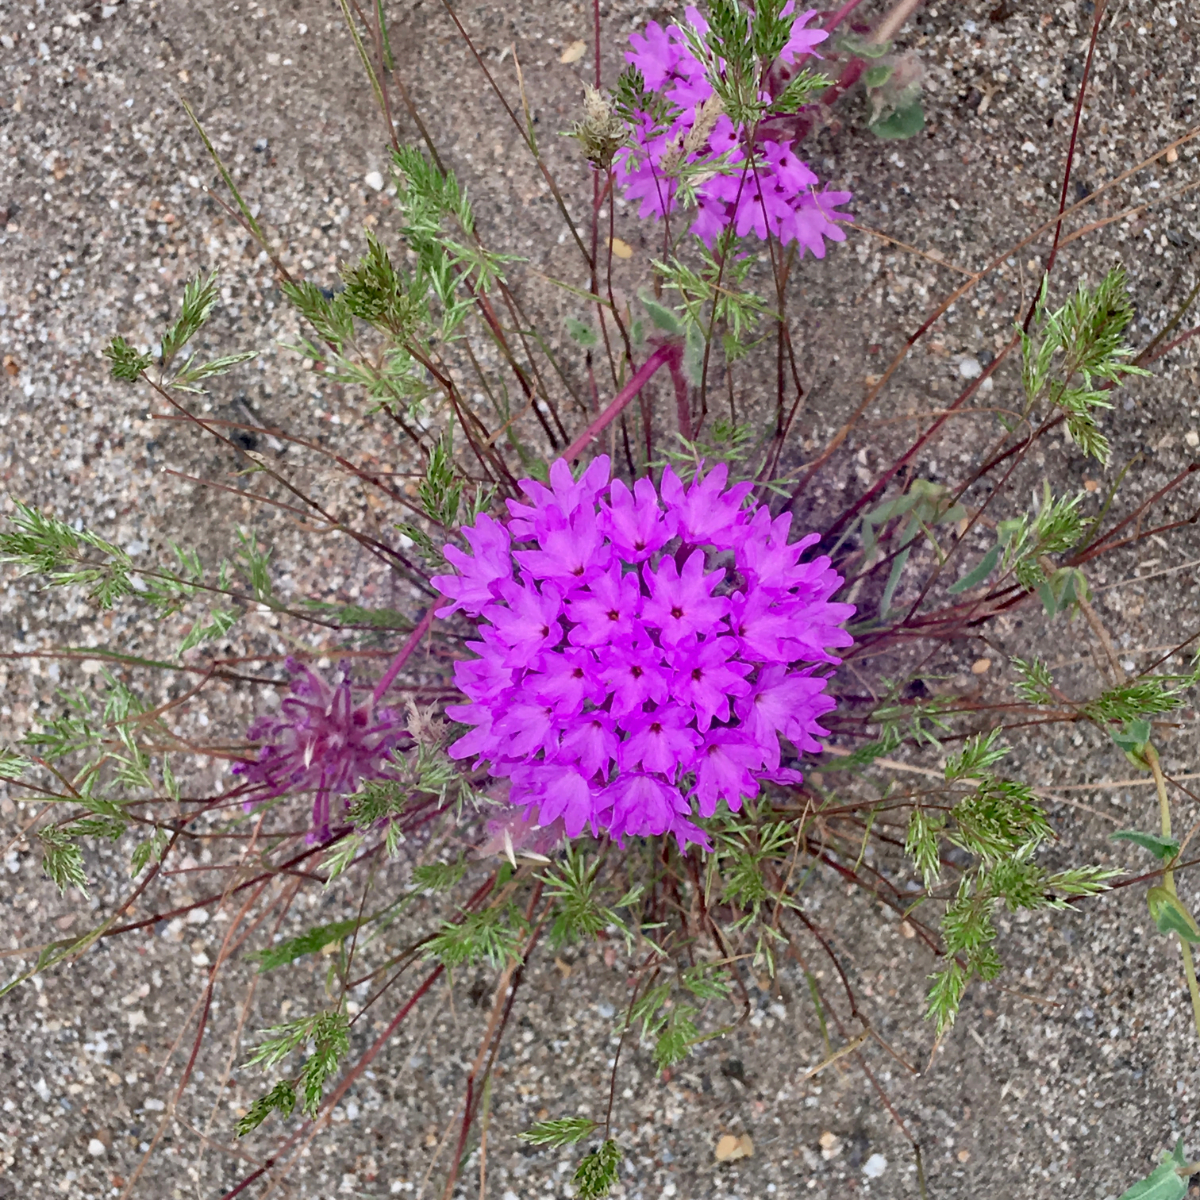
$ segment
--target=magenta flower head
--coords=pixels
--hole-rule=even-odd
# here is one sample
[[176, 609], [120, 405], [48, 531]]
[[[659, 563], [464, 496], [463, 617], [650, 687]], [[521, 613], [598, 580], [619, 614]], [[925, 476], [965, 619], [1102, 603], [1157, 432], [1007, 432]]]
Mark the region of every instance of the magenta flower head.
[[337, 679], [332, 684], [290, 657], [286, 666], [292, 677], [290, 694], [282, 700], [278, 713], [262, 716], [247, 730], [248, 739], [263, 742], [256, 760], [236, 763], [232, 771], [247, 778], [254, 794], [246, 809], [285, 792], [313, 791], [313, 828], [308, 837], [310, 843], [329, 837], [332, 801], [353, 794], [362, 780], [388, 777], [392, 751], [410, 741], [405, 718], [388, 708], [375, 708], [371, 698], [355, 706], [347, 663], [340, 666]]
[[[615, 177], [628, 199], [639, 201], [641, 218], [663, 218], [679, 206], [679, 172], [690, 166], [696, 207], [690, 230], [709, 247], [731, 225], [739, 238], [752, 233], [762, 240], [771, 235], [824, 258], [826, 240], [844, 241], [846, 235], [837, 223], [851, 218], [837, 208], [852, 199], [852, 192], [818, 189], [818, 176], [792, 152], [790, 139], [778, 142], [762, 137], [751, 151], [747, 130], [722, 113], [714, 120], [705, 105], [715, 93], [682, 28], [649, 23], [644, 34], [632, 33], [626, 60], [641, 73], [646, 89], [667, 101], [666, 123], [647, 112], [634, 113], [631, 144], [619, 150], [614, 160]], [[790, 0], [781, 13], [792, 20], [791, 35], [776, 65], [784, 73], [829, 36], [824, 30], [806, 28], [818, 10], [795, 13], [794, 0]], [[685, 11], [691, 30], [703, 37], [709, 28], [696, 8], [689, 6]]]
[[450, 756], [485, 761], [494, 777], [510, 779], [509, 800], [540, 828], [561, 823], [568, 836], [609, 833], [615, 838], [673, 833], [681, 846], [710, 844], [694, 816], [711, 817], [722, 800], [733, 812], [758, 793], [761, 781], [799, 782], [799, 772], [782, 768], [781, 736], [801, 751], [819, 751], [820, 717], [836, 706], [817, 667], [839, 662], [829, 651], [852, 643], [843, 625], [855, 608], [828, 599], [842, 583], [825, 556], [801, 563], [816, 534], [788, 543], [791, 515], [773, 519], [765, 506], [746, 508], [750, 482], [728, 487], [723, 464], [686, 486], [668, 466], [658, 487], [642, 478], [631, 491], [621, 480], [609, 481], [609, 459], [601, 456], [576, 480], [563, 459], [551, 466], [549, 486], [522, 480], [529, 504], [510, 501], [508, 525], [485, 518], [465, 534], [476, 555], [453, 555], [458, 572], [431, 581], [451, 601], [438, 615], [461, 611], [478, 619], [479, 640], [466, 643], [476, 657], [456, 663], [456, 681], [468, 702], [447, 708], [448, 716], [472, 728], [449, 748]]

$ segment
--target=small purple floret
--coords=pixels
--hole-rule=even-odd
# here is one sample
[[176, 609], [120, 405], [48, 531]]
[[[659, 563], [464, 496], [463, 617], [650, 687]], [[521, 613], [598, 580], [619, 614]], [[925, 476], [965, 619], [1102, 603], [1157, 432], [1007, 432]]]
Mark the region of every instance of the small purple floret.
[[[702, 167], [693, 191], [697, 202], [691, 231], [709, 246], [731, 224], [739, 238], [752, 232], [762, 240], [769, 234], [823, 259], [826, 239], [841, 242], [846, 235], [837, 222], [852, 219], [836, 208], [852, 199], [852, 192], [818, 189], [819, 179], [792, 151], [791, 141], [762, 140], [755, 148], [753, 164], [746, 162], [746, 131], [722, 113], [699, 145], [688, 146], [687, 162]], [[647, 90], [662, 94], [678, 111], [668, 128], [656, 127], [650, 114], [637, 114], [633, 126], [634, 145], [620, 149], [614, 160], [615, 177], [629, 199], [640, 201], [640, 216], [661, 218], [678, 208], [678, 183], [671, 175], [671, 162], [677, 160], [713, 89], [680, 28], [650, 22], [643, 34], [632, 33], [626, 59], [641, 71]], [[793, 18], [791, 36], [778, 62], [785, 69], [829, 37], [825, 30], [805, 28], [818, 10], [794, 14], [794, 0], [785, 6], [781, 15]], [[695, 7], [685, 9], [688, 24], [703, 37], [709, 27]], [[713, 174], [703, 178], [709, 163]]]
[[[370, 698], [355, 706], [346, 663], [340, 667], [337, 681], [331, 684], [290, 656], [286, 666], [292, 677], [290, 694], [282, 700], [278, 713], [259, 717], [246, 733], [250, 740], [263, 742], [256, 761], [237, 762], [232, 771], [249, 781], [254, 793], [246, 808], [287, 792], [313, 791], [313, 828], [307, 839], [314, 843], [330, 836], [331, 801], [354, 794], [362, 780], [388, 777], [392, 751], [410, 740], [405, 717], [388, 708], [373, 708]], [[478, 550], [485, 543], [472, 541]]]
[[512, 520], [465, 532], [477, 555], [447, 556], [460, 571], [432, 580], [449, 602], [439, 616], [459, 610], [479, 619], [479, 640], [466, 643], [478, 657], [455, 663], [456, 682], [469, 702], [447, 708], [448, 716], [474, 728], [449, 748], [453, 757], [486, 760], [494, 777], [510, 779], [509, 801], [540, 827], [561, 822], [569, 837], [606, 832], [617, 838], [669, 833], [684, 847], [710, 844], [693, 816], [711, 817], [722, 800], [734, 811], [758, 793], [761, 781], [799, 782], [800, 772], [782, 767], [781, 736], [801, 751], [819, 751], [820, 716], [836, 707], [815, 667], [838, 662], [829, 649], [852, 644], [843, 626], [855, 608], [828, 600], [842, 582], [824, 555], [802, 564], [800, 554], [818, 540], [815, 533], [789, 544], [790, 514], [773, 519], [766, 507], [745, 508], [750, 484], [728, 486], [723, 464], [686, 486], [668, 467], [658, 488], [644, 478], [631, 491], [619, 480], [609, 483], [609, 459], [600, 457], [576, 481], [564, 460], [552, 465], [549, 489], [529, 479], [521, 482], [531, 503], [508, 502]]

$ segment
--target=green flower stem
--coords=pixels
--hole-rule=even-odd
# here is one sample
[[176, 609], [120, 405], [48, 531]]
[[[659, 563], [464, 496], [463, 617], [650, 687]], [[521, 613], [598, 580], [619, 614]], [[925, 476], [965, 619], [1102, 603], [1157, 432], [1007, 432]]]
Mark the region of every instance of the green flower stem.
[[[1145, 750], [1145, 758], [1153, 774], [1159, 801], [1162, 834], [1166, 839], [1171, 837], [1171, 814], [1165, 779], [1155, 747], [1148, 743]], [[1198, 984], [1193, 957], [1189, 943], [1180, 936], [1180, 943], [1184, 968], [1192, 1003], [1197, 1033], [1200, 1037], [1200, 988]], [[1173, 871], [1167, 868], [1163, 877], [1163, 885], [1172, 896], [1177, 896]]]

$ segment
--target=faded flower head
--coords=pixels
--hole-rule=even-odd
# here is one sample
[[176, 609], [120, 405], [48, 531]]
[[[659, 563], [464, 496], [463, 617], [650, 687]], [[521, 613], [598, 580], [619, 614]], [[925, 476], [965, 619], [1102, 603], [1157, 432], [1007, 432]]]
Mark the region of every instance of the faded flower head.
[[505, 524], [484, 515], [464, 533], [475, 555], [447, 547], [446, 555], [458, 572], [432, 581], [451, 602], [438, 616], [460, 610], [479, 619], [479, 640], [467, 644], [478, 656], [455, 664], [456, 681], [469, 703], [448, 707], [448, 716], [474, 728], [450, 747], [451, 757], [485, 760], [494, 776], [511, 780], [509, 799], [544, 827], [561, 819], [569, 836], [606, 831], [616, 837], [674, 833], [680, 845], [709, 843], [692, 816], [712, 816], [721, 799], [734, 811], [758, 792], [761, 779], [799, 782], [799, 772], [781, 767], [781, 736], [803, 751], [819, 751], [820, 716], [836, 706], [815, 666], [839, 662], [829, 651], [852, 643], [842, 625], [855, 608], [828, 600], [842, 581], [824, 556], [802, 564], [799, 555], [819, 539], [815, 533], [789, 544], [790, 514], [773, 519], [765, 506], [745, 508], [750, 482], [727, 488], [723, 464], [686, 487], [668, 466], [658, 488], [644, 477], [631, 490], [620, 480], [609, 481], [609, 459], [601, 456], [576, 480], [562, 459], [550, 468], [550, 489], [532, 480], [521, 481], [530, 503], [509, 502], [511, 519]]
[[603, 92], [585, 83], [584, 119], [576, 124], [571, 133], [581, 145], [589, 161], [602, 170], [607, 170], [619, 148], [627, 141], [628, 133], [625, 124], [613, 108], [609, 99]]
[[[665, 103], [666, 121], [660, 112], [636, 111], [632, 115], [633, 144], [615, 153], [615, 176], [628, 198], [640, 201], [640, 216], [662, 218], [680, 206], [680, 170], [687, 168], [696, 205], [691, 231], [710, 246], [731, 225], [739, 238], [752, 232], [762, 240], [771, 235], [824, 258], [826, 239], [842, 242], [846, 236], [836, 222], [851, 219], [836, 208], [852, 199], [852, 192], [818, 189], [818, 176], [793, 153], [791, 140], [760, 139], [747, 158], [747, 130], [721, 111], [712, 87], [682, 28], [650, 22], [643, 33], [634, 33], [625, 59], [640, 72], [647, 92]], [[785, 71], [829, 36], [824, 30], [806, 28], [818, 10], [795, 14], [793, 0], [782, 11], [793, 20], [791, 35], [775, 66]], [[709, 27], [695, 7], [685, 9], [691, 29], [703, 37]]]
[[262, 716], [247, 730], [248, 739], [263, 742], [256, 761], [238, 762], [232, 771], [247, 778], [255, 794], [246, 804], [247, 808], [285, 792], [310, 791], [314, 793], [311, 843], [330, 836], [331, 801], [354, 794], [362, 780], [388, 777], [392, 751], [410, 740], [405, 717], [390, 709], [374, 707], [371, 698], [355, 706], [347, 663], [341, 664], [335, 682], [329, 682], [290, 656], [286, 666], [292, 677], [290, 693], [282, 701], [277, 713]]

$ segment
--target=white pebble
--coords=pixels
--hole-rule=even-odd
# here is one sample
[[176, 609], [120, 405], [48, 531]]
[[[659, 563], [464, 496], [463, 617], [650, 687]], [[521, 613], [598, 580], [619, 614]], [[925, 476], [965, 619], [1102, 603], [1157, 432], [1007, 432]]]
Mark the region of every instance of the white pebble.
[[962, 377], [969, 380], [979, 378], [982, 373], [982, 367], [979, 361], [973, 357], [964, 357], [959, 364], [959, 372]]
[[98, 35], [93, 38], [92, 45], [92, 49], [95, 51], [101, 51], [103, 48], [103, 42], [101, 37]]
[[371, 171], [363, 178], [366, 185], [376, 191], [381, 191], [385, 183], [383, 176], [379, 171]]
[[876, 1153], [870, 1156], [863, 1166], [863, 1173], [869, 1178], [878, 1178], [885, 1172], [888, 1166], [888, 1161], [882, 1154]]
[[1184, 440], [1189, 447], [1194, 448], [1200, 446], [1200, 433], [1195, 430], [1189, 430], [1184, 436]]
[[102, 1157], [106, 1152], [106, 1148], [103, 1142], [97, 1138], [93, 1138], [89, 1140], [87, 1148], [89, 1154], [93, 1157]]

